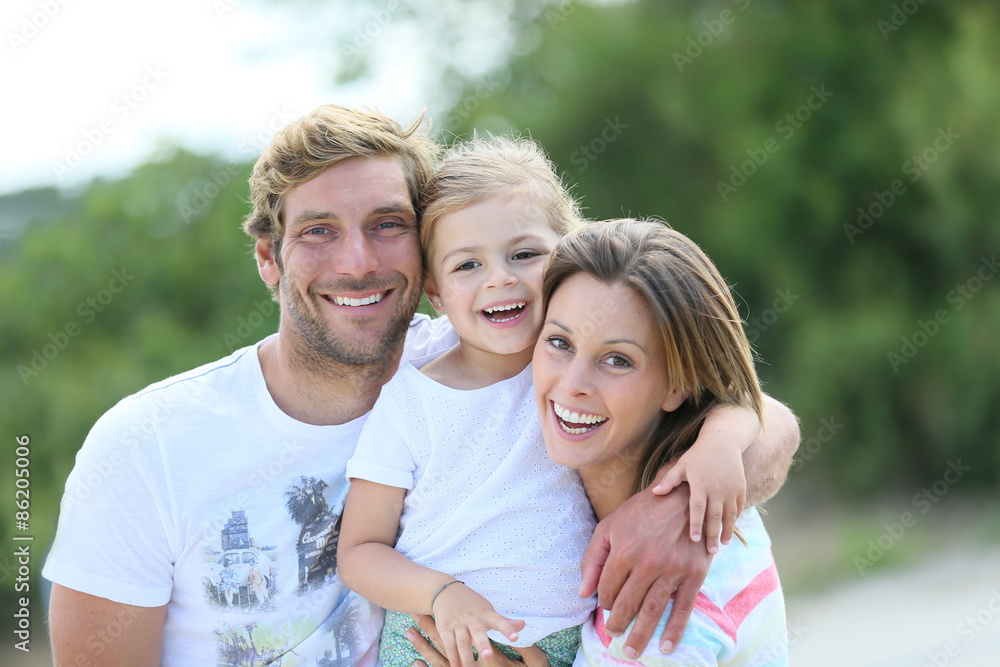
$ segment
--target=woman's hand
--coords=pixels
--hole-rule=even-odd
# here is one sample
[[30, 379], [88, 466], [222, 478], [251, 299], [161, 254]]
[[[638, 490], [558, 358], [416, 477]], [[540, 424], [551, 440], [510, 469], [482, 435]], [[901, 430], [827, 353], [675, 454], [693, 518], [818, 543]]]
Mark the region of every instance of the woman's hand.
[[[528, 667], [550, 667], [543, 651], [535, 646], [517, 649], [525, 662], [520, 663], [510, 659], [500, 651], [492, 650], [492, 656], [488, 658], [480, 657], [479, 664], [488, 667], [520, 667], [524, 664]], [[422, 635], [414, 629], [409, 629], [406, 634], [407, 638], [425, 660], [413, 663], [420, 667], [450, 667], [449, 661]], [[414, 615], [413, 618], [423, 632], [437, 645], [441, 645], [442, 641], [435, 624], [434, 619], [429, 616], [422, 616]]]
[[523, 620], [509, 619], [499, 614], [488, 600], [461, 582], [443, 588], [438, 595], [431, 610], [434, 614], [435, 624], [442, 641], [438, 645], [443, 647], [449, 663], [463, 667], [471, 667], [475, 662], [472, 650], [474, 646], [482, 659], [489, 659], [495, 651], [486, 633], [490, 628], [500, 632], [510, 641], [517, 641], [519, 631], [526, 625]]

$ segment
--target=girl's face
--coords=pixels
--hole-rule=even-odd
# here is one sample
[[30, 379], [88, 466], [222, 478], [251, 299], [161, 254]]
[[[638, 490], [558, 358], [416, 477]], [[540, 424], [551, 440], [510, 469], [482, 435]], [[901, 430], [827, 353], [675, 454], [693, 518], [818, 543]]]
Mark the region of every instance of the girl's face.
[[542, 210], [524, 198], [492, 197], [468, 207], [442, 216], [434, 229], [425, 290], [435, 308], [441, 304], [465, 346], [491, 353], [507, 355], [530, 350], [537, 338], [542, 319], [541, 292], [543, 276], [551, 251], [560, 237], [549, 225]]
[[[632, 481], [639, 452], [664, 410], [675, 410], [684, 398], [666, 384], [666, 349], [645, 301], [630, 288], [620, 284], [609, 285], [581, 272], [566, 280], [552, 295], [541, 334], [534, 351], [533, 364], [534, 383], [543, 434], [549, 456], [557, 463], [590, 472], [613, 470], [626, 484]], [[622, 471], [614, 459], [624, 454], [631, 462]]]

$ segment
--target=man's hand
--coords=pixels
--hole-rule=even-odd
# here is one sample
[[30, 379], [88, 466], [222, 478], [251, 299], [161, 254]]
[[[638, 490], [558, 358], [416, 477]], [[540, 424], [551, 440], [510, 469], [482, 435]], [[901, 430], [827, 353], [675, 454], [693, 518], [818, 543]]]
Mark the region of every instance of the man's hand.
[[[543, 651], [535, 646], [517, 649], [525, 661], [521, 663], [512, 660], [498, 650], [493, 650], [491, 658], [485, 659], [480, 657], [479, 664], [491, 667], [520, 667], [524, 664], [528, 667], [550, 667]], [[414, 629], [409, 629], [406, 634], [407, 638], [410, 642], [424, 658], [423, 667], [449, 667], [450, 663], [426, 638]], [[418, 623], [421, 630], [437, 645], [441, 645], [442, 641], [432, 617], [423, 615], [415, 615], [411, 617]], [[419, 660], [414, 665], [422, 665]]]
[[609, 635], [620, 636], [634, 617], [635, 624], [625, 643], [624, 654], [633, 658], [641, 654], [652, 635], [670, 598], [674, 595], [674, 604], [660, 644], [661, 651], [670, 653], [680, 640], [712, 561], [702, 542], [692, 542], [689, 537], [689, 489], [685, 483], [666, 496], [656, 496], [648, 488], [635, 495], [600, 522], [582, 560], [583, 581], [581, 597], [592, 595], [597, 590], [602, 608], [612, 610], [605, 626]]

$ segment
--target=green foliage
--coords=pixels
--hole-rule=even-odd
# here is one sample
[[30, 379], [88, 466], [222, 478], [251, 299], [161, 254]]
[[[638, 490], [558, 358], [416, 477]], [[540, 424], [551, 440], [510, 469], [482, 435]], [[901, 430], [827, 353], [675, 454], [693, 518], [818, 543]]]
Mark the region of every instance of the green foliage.
[[[893, 3], [843, 2], [647, 2], [602, 7], [580, 3], [551, 4], [534, 22], [543, 33], [538, 48], [490, 76], [510, 83], [485, 98], [471, 81], [464, 98], [475, 110], [450, 130], [463, 137], [473, 130], [524, 131], [544, 145], [593, 218], [655, 215], [697, 240], [717, 263], [745, 304], [748, 333], [767, 362], [760, 367], [768, 392], [790, 404], [802, 420], [804, 447], [797, 474], [831, 476], [843, 492], [857, 493], [934, 481], [956, 457], [974, 467], [963, 484], [984, 484], [1000, 478], [1000, 401], [998, 331], [1000, 283], [989, 261], [1000, 251], [1000, 211], [995, 194], [1000, 178], [1000, 88], [995, 83], [1000, 12], [991, 2], [913, 3], [915, 14], [896, 14]], [[832, 418], [845, 426], [830, 438], [820, 419]], [[776, 302], [782, 292], [798, 297], [787, 307]], [[968, 299], [952, 290], [971, 281]], [[992, 278], [979, 284], [974, 276], [981, 270]], [[873, 214], [859, 223], [859, 206]]]

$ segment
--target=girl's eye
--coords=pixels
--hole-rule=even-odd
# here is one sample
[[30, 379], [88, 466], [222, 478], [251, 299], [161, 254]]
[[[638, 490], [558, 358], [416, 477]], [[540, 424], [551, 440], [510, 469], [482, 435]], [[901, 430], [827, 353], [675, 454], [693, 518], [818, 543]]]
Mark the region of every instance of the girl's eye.
[[473, 259], [468, 261], [464, 262], [456, 267], [455, 271], [466, 271], [471, 270], [478, 267], [479, 263]]
[[551, 336], [545, 339], [552, 347], [561, 350], [566, 351], [571, 349], [569, 342], [563, 338], [559, 336]]
[[513, 255], [512, 260], [524, 260], [531, 259], [542, 254], [532, 250], [524, 250], [518, 252]]
[[614, 354], [604, 358], [604, 363], [617, 368], [626, 368], [632, 366], [631, 360], [621, 355]]

